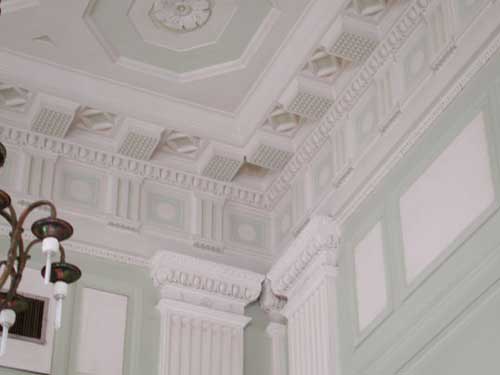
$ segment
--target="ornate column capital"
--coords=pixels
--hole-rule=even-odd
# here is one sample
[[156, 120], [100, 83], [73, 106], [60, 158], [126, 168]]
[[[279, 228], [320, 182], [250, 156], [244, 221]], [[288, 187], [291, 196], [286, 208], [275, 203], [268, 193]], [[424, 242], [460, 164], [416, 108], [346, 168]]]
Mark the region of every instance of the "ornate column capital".
[[295, 240], [284, 253], [268, 273], [268, 277], [271, 281], [273, 291], [280, 296], [290, 297], [297, 285], [303, 285], [308, 278], [318, 266], [326, 266], [335, 267], [337, 258], [340, 241], [340, 232], [337, 224], [331, 217], [325, 216], [314, 216]]
[[285, 323], [285, 318], [282, 311], [286, 303], [286, 298], [275, 295], [272, 289], [271, 284], [271, 280], [267, 278], [262, 282], [262, 292], [259, 301], [261, 307], [268, 315], [271, 321], [276, 323], [281, 324]]
[[161, 297], [230, 313], [243, 314], [246, 306], [257, 299], [261, 292], [261, 286], [264, 276], [250, 271], [188, 256], [168, 251], [160, 251], [151, 259], [151, 276], [156, 287], [160, 289]]

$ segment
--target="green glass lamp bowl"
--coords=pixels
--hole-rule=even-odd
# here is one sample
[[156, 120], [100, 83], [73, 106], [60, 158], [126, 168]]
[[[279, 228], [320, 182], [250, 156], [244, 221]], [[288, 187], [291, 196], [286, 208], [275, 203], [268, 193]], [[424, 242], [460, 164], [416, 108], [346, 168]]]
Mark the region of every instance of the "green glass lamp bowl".
[[27, 300], [21, 296], [19, 295], [15, 295], [13, 299], [9, 301], [6, 301], [6, 295], [2, 294], [0, 297], [0, 305], [1, 305], [6, 309], [11, 309], [15, 311], [17, 313], [21, 313], [29, 309], [29, 304]]
[[[79, 280], [82, 274], [80, 269], [76, 266], [68, 263], [55, 262], [57, 263], [52, 263], [51, 268], [50, 282], [53, 283], [60, 281], [70, 284], [75, 282]], [[46, 267], [44, 266], [41, 271], [42, 276], [44, 279], [45, 275]]]
[[57, 239], [61, 242], [69, 238], [73, 235], [73, 228], [70, 223], [64, 220], [57, 218], [48, 217], [35, 221], [32, 226], [31, 230], [35, 237], [42, 240], [48, 237], [53, 237]]

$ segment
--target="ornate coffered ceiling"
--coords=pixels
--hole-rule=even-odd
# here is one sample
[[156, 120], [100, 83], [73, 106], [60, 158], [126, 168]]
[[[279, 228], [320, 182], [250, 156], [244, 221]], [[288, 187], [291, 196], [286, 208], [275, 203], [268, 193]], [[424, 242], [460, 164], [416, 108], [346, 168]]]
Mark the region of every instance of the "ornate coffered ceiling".
[[268, 267], [283, 245], [300, 230], [306, 217], [321, 203], [321, 198], [350, 179], [359, 162], [406, 112], [428, 76], [444, 71], [474, 23], [487, 7], [497, 11], [498, 4], [489, 0], [464, 1], [412, 0], [252, 0], [143, 0], [39, 1], [3, 0], [0, 31], [0, 139], [9, 147], [10, 162], [0, 180], [17, 191], [20, 204], [42, 196], [58, 201], [68, 215], [83, 228], [79, 241], [89, 233], [99, 233], [102, 247], [145, 258], [161, 247], [261, 271]]

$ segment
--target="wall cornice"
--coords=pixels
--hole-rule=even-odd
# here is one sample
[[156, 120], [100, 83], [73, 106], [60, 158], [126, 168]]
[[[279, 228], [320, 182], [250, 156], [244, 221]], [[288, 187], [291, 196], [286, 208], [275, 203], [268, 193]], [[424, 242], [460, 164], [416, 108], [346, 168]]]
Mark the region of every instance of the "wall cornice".
[[329, 139], [331, 133], [336, 126], [353, 107], [370, 85], [378, 71], [382, 68], [387, 60], [391, 58], [403, 47], [410, 36], [424, 20], [423, 15], [433, 0], [417, 0], [408, 8], [350, 83], [336, 99], [334, 104], [327, 115], [321, 120], [319, 124], [304, 141], [278, 177], [266, 192], [266, 197], [272, 207], [284, 196], [289, 189], [293, 180], [305, 166], [309, 165], [311, 161]]
[[335, 215], [337, 221], [341, 226], [355, 212], [365, 200], [369, 196], [375, 191], [383, 179], [407, 154], [426, 132], [430, 128], [435, 124], [437, 118], [444, 113], [448, 107], [462, 92], [467, 85], [500, 49], [500, 33], [494, 37], [471, 63], [469, 63], [468, 68], [460, 75], [440, 98], [435, 102], [433, 107], [423, 118], [408, 135], [404, 141], [402, 142], [373, 175], [369, 180], [365, 182], [360, 190], [337, 215]]
[[232, 201], [257, 208], [263, 208], [267, 206], [263, 193], [229, 183], [218, 181], [205, 177], [177, 170], [163, 165], [161, 166], [151, 162], [138, 160], [125, 157], [113, 152], [99, 150], [63, 139], [53, 138], [11, 125], [7, 125], [7, 121], [2, 121], [0, 128], [0, 140], [6, 144], [43, 152], [45, 154], [55, 157], [59, 156], [101, 169], [112, 170], [119, 173], [123, 173], [175, 187], [194, 191], [218, 198], [228, 199]]
[[268, 278], [271, 280], [273, 291], [277, 294], [283, 296], [288, 296], [297, 283], [307, 272], [309, 266], [314, 264], [319, 258], [324, 257], [324, 261], [331, 265], [335, 265], [340, 242], [340, 233], [336, 222], [331, 218], [327, 216], [314, 216], [291, 245], [276, 263], [268, 274]]
[[168, 298], [201, 306], [233, 313], [243, 313], [246, 306], [257, 299], [261, 292], [261, 286], [264, 276], [250, 271], [167, 251], [160, 251], [151, 259], [151, 274], [155, 287], [159, 288], [163, 298]]

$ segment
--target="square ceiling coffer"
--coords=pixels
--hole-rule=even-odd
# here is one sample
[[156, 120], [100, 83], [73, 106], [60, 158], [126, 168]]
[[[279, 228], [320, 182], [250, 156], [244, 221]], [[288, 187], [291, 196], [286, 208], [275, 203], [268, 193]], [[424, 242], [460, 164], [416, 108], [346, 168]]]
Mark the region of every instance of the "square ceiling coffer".
[[254, 153], [248, 160], [251, 163], [264, 168], [271, 170], [280, 170], [284, 168], [294, 153], [286, 151], [273, 147], [266, 145], [260, 144]]
[[205, 166], [202, 171], [202, 175], [216, 180], [228, 182], [233, 180], [244, 161], [215, 154], [214, 154], [210, 160]]

